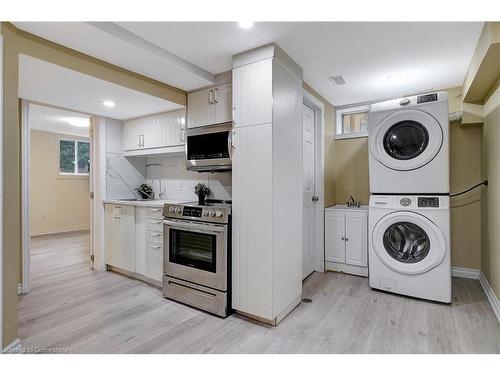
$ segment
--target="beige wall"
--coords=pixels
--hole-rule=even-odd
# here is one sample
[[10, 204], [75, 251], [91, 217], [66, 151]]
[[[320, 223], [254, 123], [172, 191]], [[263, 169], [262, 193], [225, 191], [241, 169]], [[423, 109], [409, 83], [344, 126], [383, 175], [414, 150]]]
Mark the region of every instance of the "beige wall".
[[500, 141], [500, 87], [489, 99], [485, 105], [487, 113], [483, 127], [482, 178], [488, 179], [489, 183], [488, 187], [483, 189], [482, 204], [482, 242], [481, 269], [497, 296], [500, 297], [500, 149], [499, 145]]
[[187, 99], [186, 92], [75, 51], [37, 37], [17, 29], [9, 23], [1, 22], [0, 31], [4, 39], [3, 94], [3, 171], [4, 185], [3, 208], [4, 219], [3, 226], [4, 273], [3, 300], [4, 304], [3, 327], [3, 345], [8, 345], [17, 338], [17, 284], [21, 278], [21, 200], [20, 196], [21, 188], [21, 157], [20, 147], [21, 143], [20, 118], [20, 111], [18, 99], [18, 74], [19, 54], [24, 54], [56, 64], [142, 92], [180, 104], [185, 106]]
[[90, 202], [89, 198], [90, 182], [88, 177], [73, 177], [59, 176], [57, 168], [58, 160], [58, 143], [59, 137], [69, 137], [53, 133], [31, 130], [30, 135], [30, 235], [36, 235], [56, 233], [79, 230], [88, 230], [90, 222]]

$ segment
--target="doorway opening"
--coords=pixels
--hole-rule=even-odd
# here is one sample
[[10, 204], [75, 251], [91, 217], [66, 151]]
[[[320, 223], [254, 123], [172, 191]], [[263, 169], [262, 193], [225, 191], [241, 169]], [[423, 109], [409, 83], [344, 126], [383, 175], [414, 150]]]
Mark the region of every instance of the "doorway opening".
[[[45, 279], [54, 277], [58, 270], [67, 266], [84, 262], [85, 268], [92, 268], [90, 237], [92, 211], [90, 198], [91, 184], [90, 174], [92, 149], [90, 140], [91, 118], [86, 114], [22, 100], [23, 184], [23, 257], [22, 294], [29, 293], [34, 285], [43, 285]], [[31, 270], [32, 258], [37, 257], [36, 268]]]

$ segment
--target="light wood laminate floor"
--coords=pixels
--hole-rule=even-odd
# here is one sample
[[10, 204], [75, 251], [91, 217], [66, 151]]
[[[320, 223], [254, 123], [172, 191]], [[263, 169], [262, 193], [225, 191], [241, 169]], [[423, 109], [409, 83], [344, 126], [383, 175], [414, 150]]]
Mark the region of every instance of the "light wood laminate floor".
[[500, 353], [500, 326], [478, 281], [454, 278], [453, 283], [453, 302], [451, 306], [408, 298], [370, 290], [367, 279], [338, 273], [314, 273], [305, 281], [303, 296], [312, 299], [312, 303], [301, 303], [277, 328], [251, 321], [236, 315], [222, 319], [163, 298], [160, 290], [134, 280], [108, 272], [97, 272], [89, 269], [88, 255], [89, 239], [87, 234], [36, 238], [32, 242], [32, 292], [19, 298], [19, 334], [23, 346], [31, 348], [58, 348], [71, 353]]

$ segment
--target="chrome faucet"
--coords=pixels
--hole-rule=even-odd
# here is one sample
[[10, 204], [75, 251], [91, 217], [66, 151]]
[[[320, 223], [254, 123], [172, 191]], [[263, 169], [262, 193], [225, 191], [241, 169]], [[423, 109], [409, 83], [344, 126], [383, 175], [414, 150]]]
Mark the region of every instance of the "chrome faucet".
[[349, 199], [346, 203], [348, 207], [360, 207], [361, 203], [360, 201], [355, 201], [354, 197], [351, 194], [350, 197], [350, 201]]
[[163, 199], [165, 196], [165, 191], [166, 190], [162, 189], [162, 182], [160, 178], [158, 177], [153, 177], [152, 180], [152, 184], [155, 180], [159, 180], [158, 181], [159, 188], [158, 199]]

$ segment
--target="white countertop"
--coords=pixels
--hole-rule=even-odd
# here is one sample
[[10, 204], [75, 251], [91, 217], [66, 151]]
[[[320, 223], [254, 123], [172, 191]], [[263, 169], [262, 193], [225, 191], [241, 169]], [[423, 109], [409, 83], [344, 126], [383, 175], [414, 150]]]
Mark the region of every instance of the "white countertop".
[[341, 204], [343, 205], [336, 205], [329, 207], [325, 208], [325, 210], [340, 210], [359, 211], [364, 211], [368, 210], [368, 205], [362, 205], [359, 207], [349, 207], [345, 204]]
[[162, 200], [146, 200], [132, 201], [126, 200], [115, 199], [111, 200], [104, 200], [103, 203], [106, 204], [115, 204], [135, 206], [148, 207], [163, 207], [167, 203], [171, 204], [182, 203], [187, 202], [187, 200], [172, 199]]

